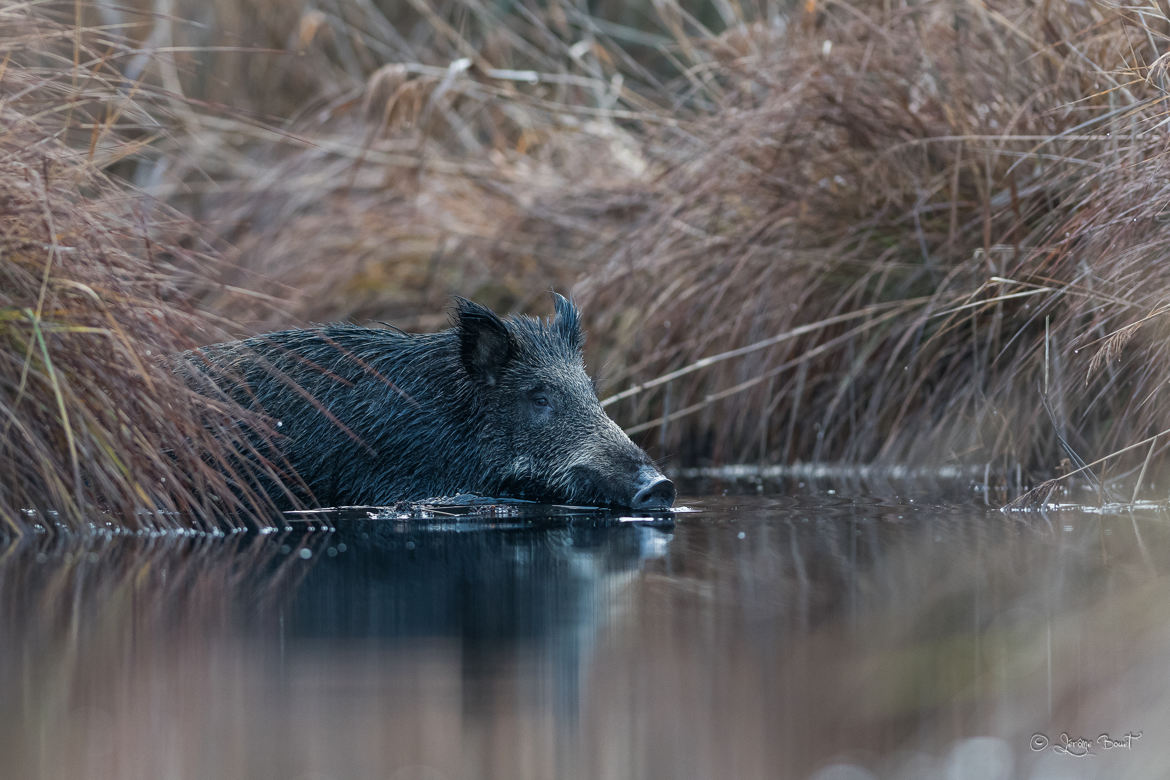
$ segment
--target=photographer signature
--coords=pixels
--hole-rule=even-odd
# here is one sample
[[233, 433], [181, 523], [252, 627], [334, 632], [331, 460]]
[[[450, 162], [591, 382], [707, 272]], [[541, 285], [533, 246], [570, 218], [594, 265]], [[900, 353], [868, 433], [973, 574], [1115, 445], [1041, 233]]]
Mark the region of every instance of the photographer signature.
[[1104, 750], [1123, 749], [1127, 750], [1132, 749], [1134, 743], [1142, 737], [1142, 732], [1133, 733], [1129, 732], [1119, 737], [1114, 737], [1108, 734], [1101, 733], [1094, 741], [1083, 737], [1072, 737], [1066, 732], [1062, 732], [1054, 744], [1047, 735], [1040, 733], [1033, 734], [1030, 741], [1030, 747], [1035, 753], [1051, 748], [1053, 752], [1063, 755], [1080, 758], [1095, 755], [1094, 745]]

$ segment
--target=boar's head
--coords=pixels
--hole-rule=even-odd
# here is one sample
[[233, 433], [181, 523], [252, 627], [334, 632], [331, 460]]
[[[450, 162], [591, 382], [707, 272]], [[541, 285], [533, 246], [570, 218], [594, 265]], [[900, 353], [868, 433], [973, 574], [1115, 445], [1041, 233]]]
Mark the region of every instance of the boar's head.
[[583, 339], [578, 308], [564, 297], [555, 294], [555, 316], [547, 321], [526, 317], [502, 319], [487, 308], [464, 299], [457, 299], [455, 315], [461, 362], [473, 388], [477, 455], [489, 473], [484, 475], [485, 483], [500, 494], [560, 503], [627, 507], [635, 509], [667, 509], [677, 495], [673, 483], [659, 472], [647, 455], [603, 411], [584, 365], [582, 353]]

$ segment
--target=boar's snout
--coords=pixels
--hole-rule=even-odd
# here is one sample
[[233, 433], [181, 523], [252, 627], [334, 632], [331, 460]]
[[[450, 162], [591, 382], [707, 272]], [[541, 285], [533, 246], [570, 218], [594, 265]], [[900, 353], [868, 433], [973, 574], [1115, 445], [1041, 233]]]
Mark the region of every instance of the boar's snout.
[[631, 502], [631, 508], [637, 510], [659, 510], [671, 508], [676, 496], [676, 490], [673, 482], [652, 468], [644, 468], [640, 471], [636, 491]]

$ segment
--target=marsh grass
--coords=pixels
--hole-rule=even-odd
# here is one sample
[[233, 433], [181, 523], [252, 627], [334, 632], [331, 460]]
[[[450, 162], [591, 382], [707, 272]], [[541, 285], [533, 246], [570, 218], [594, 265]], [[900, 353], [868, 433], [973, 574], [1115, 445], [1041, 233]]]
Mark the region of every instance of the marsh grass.
[[[1020, 490], [1050, 478], [1086, 480], [1103, 500], [1165, 494], [1170, 414], [1166, 413], [1167, 186], [1165, 121], [1167, 16], [1157, 7], [1111, 3], [826, 2], [759, 4], [594, 4], [588, 13], [573, 3], [495, 5], [469, 0], [399, 4], [175, 0], [171, 3], [45, 4], [18, 14], [57, 21], [52, 37], [21, 38], [40, 65], [6, 66], [45, 99], [36, 126], [55, 154], [105, 187], [59, 184], [90, 218], [114, 219], [123, 262], [164, 263], [132, 300], [174, 303], [152, 349], [173, 350], [239, 330], [209, 311], [256, 331], [328, 319], [387, 320], [408, 329], [442, 328], [450, 293], [464, 294], [506, 311], [539, 308], [548, 287], [571, 288], [587, 314], [591, 363], [599, 367], [610, 413], [669, 464], [820, 461], [979, 464]], [[76, 427], [60, 425], [32, 461], [46, 464], [36, 493], [54, 502], [86, 485]], [[71, 407], [60, 377], [85, 377], [88, 388], [129, 353], [86, 374], [66, 361], [39, 370], [44, 432]], [[45, 257], [64, 267], [48, 231], [25, 263], [18, 311], [36, 311]], [[13, 366], [37, 365], [37, 327], [27, 323], [7, 353]], [[201, 465], [224, 455], [192, 425], [164, 431], [200, 442]], [[125, 419], [151, 427], [152, 389], [135, 397]], [[42, 230], [35, 184], [24, 189], [25, 230]], [[167, 251], [145, 249], [163, 212]], [[161, 200], [194, 221], [187, 224], [153, 205]], [[122, 329], [143, 335], [131, 306]], [[103, 173], [134, 184], [111, 191]], [[26, 179], [41, 162], [23, 159]]]
[[[675, 377], [614, 395], [614, 407], [624, 419], [690, 459], [988, 462], [1001, 473], [1021, 464], [1033, 474], [1072, 471], [1110, 452], [1120, 454], [1078, 472], [1103, 484], [1124, 474], [1132, 489], [1143, 464], [1157, 463], [1159, 449], [1119, 451], [1166, 428], [1162, 310], [1165, 285], [1163, 91], [1158, 61], [1166, 19], [1107, 4], [1000, 4], [996, 10], [955, 3], [825, 5], [805, 26], [756, 30], [755, 45], [737, 57], [720, 57], [725, 83], [718, 110], [689, 128], [699, 141], [664, 172], [646, 217], [613, 245], [610, 262], [582, 285], [584, 297], [620, 312], [641, 311], [618, 349], [648, 359], [628, 362], [618, 386], [645, 377]], [[629, 301], [625, 291], [655, 289], [647, 301]]]
[[167, 356], [224, 334], [227, 322], [196, 307], [186, 291], [218, 261], [185, 218], [110, 178], [102, 171], [143, 149], [144, 138], [164, 131], [152, 113], [152, 99], [110, 69], [112, 37], [67, 26], [19, 5], [0, 10], [6, 49], [0, 68], [0, 464], [0, 515], [11, 529], [113, 527], [122, 530], [197, 526], [209, 530], [249, 523], [266, 524], [267, 499], [247, 487], [254, 473], [269, 468], [238, 457], [247, 445], [233, 433], [243, 411], [229, 403], [197, 394], [167, 367]]
[[[1165, 399], [1166, 184], [1164, 132], [1166, 16], [1158, 9], [1106, 3], [817, 2], [732, 12], [704, 6], [693, 14], [670, 2], [643, 8], [635, 28], [561, 4], [504, 14], [469, 1], [421, 5], [407, 41], [380, 38], [386, 19], [328, 16], [302, 44], [302, 56], [336, 63], [315, 114], [290, 118], [288, 128], [315, 143], [299, 150], [286, 140], [257, 144], [271, 185], [255, 189], [246, 177], [229, 177], [224, 196], [200, 211], [241, 249], [237, 266], [294, 287], [292, 312], [307, 319], [388, 318], [410, 327], [438, 327], [444, 296], [458, 290], [507, 309], [532, 306], [533, 291], [570, 283], [591, 319], [593, 362], [603, 364], [610, 410], [649, 446], [675, 463], [828, 461], [985, 464], [1019, 488], [1054, 475], [1077, 474], [1105, 493], [1164, 489]], [[339, 77], [340, 54], [316, 39], [327, 32], [333, 41], [359, 41], [347, 59], [367, 64]]]
[[[1164, 50], [1168, 25], [1162, 13], [1105, 3], [977, 6], [959, 3], [825, 4], [806, 26], [758, 32], [754, 49], [721, 60], [726, 84], [717, 112], [690, 127], [700, 143], [664, 172], [650, 215], [615, 245], [608, 266], [584, 282], [584, 297], [621, 311], [637, 305], [642, 313], [620, 350], [650, 358], [631, 365], [626, 382], [644, 375], [678, 377], [647, 392], [614, 395], [635, 430], [654, 431], [664, 446], [720, 462], [810, 460], [988, 463], [1003, 475], [1022, 465], [1029, 481], [1062, 472], [1090, 480], [1103, 496], [1120, 489], [1127, 499], [1165, 480], [1164, 437], [1170, 422], [1165, 391], [1166, 191]], [[666, 282], [658, 295], [643, 303], [626, 300], [626, 291], [653, 288], [652, 279]]]

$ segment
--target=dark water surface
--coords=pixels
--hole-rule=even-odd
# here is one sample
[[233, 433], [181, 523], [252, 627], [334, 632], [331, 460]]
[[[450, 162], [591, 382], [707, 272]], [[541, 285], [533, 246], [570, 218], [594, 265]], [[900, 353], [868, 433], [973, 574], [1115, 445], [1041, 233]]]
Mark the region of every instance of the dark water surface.
[[682, 498], [699, 512], [678, 514], [673, 525], [587, 517], [400, 520], [297, 519], [293, 531], [212, 538], [28, 538], [0, 550], [0, 778], [115, 779], [441, 780], [445, 778], [949, 778], [1164, 777], [1170, 775], [1170, 520], [1166, 515], [1004, 514], [972, 502], [928, 503], [820, 493], [816, 495]]

